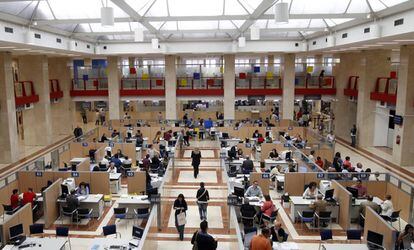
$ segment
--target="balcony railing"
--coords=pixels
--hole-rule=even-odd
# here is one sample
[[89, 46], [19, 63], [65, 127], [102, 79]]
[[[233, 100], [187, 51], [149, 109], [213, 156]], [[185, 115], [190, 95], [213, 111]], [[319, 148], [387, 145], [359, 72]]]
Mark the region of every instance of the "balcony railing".
[[123, 96], [165, 96], [165, 81], [164, 77], [151, 77], [147, 79], [137, 78], [121, 78], [121, 86], [120, 95]]
[[350, 76], [348, 80], [348, 82], [347, 86], [344, 90], [344, 94], [345, 96], [356, 97], [358, 96], [358, 84], [359, 76]]
[[58, 79], [51, 79], [49, 80], [50, 84], [50, 99], [58, 99], [63, 97], [63, 91], [61, 91], [59, 81]]
[[200, 77], [199, 79], [195, 79], [192, 77], [177, 77], [177, 95], [186, 96], [212, 96], [223, 95], [224, 91], [223, 90], [223, 77]]
[[107, 96], [108, 94], [108, 78], [92, 78], [84, 79], [80, 78], [76, 78], [72, 80], [72, 83], [71, 96]]
[[244, 77], [244, 76], [240, 74], [236, 76], [235, 83], [236, 95], [276, 95], [281, 95], [282, 93], [281, 85], [282, 79], [278, 76], [271, 76], [273, 77], [266, 76], [262, 76], [248, 75]]
[[377, 79], [374, 91], [370, 93], [370, 99], [376, 101], [384, 102], [386, 103], [395, 105], [397, 100], [397, 94], [398, 80], [397, 78], [385, 77], [379, 77]]
[[295, 94], [300, 95], [336, 95], [335, 78], [332, 76], [326, 76], [322, 77], [316, 76], [296, 76], [295, 79]]
[[34, 85], [32, 81], [21, 81], [15, 83], [15, 104], [18, 106], [24, 105], [32, 103], [35, 103], [39, 101], [39, 97], [36, 93], [34, 87]]

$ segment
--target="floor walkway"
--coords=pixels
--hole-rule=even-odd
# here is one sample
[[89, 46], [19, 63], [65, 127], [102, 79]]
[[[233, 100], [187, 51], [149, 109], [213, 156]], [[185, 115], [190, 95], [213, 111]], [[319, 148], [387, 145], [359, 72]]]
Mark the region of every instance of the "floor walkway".
[[[227, 184], [224, 177], [225, 172], [220, 168], [219, 149], [218, 142], [206, 141], [199, 142], [194, 140], [189, 147], [184, 148], [177, 159], [176, 157], [172, 178], [165, 184], [162, 198], [163, 208], [162, 212], [163, 216], [162, 220], [161, 231], [156, 234], [158, 249], [191, 249], [192, 246], [190, 242], [192, 235], [199, 227], [201, 221], [199, 217], [198, 207], [196, 203], [196, 193], [199, 187], [199, 182], [204, 182], [210, 194], [210, 199], [207, 211], [207, 220], [209, 224], [209, 233], [218, 239], [218, 249], [236, 249], [236, 234], [234, 229], [229, 229], [228, 220], [227, 193]], [[173, 202], [180, 193], [184, 195], [188, 205], [187, 218], [187, 222], [185, 229], [184, 240], [180, 242], [174, 223], [174, 217]], [[202, 157], [199, 176], [196, 180], [193, 176], [193, 171], [190, 158], [191, 152], [195, 147], [199, 147], [201, 151]]]

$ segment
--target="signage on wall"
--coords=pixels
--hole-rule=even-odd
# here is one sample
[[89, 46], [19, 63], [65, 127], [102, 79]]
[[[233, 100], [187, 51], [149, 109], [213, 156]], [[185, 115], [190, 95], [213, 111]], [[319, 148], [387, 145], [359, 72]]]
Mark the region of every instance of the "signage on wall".
[[270, 173], [262, 173], [262, 179], [270, 179]]
[[43, 176], [43, 172], [41, 171], [36, 171], [35, 174], [36, 177], [42, 177]]
[[325, 174], [323, 173], [317, 173], [317, 178], [320, 179], [324, 179]]
[[79, 172], [71, 172], [71, 176], [74, 177], [79, 177]]
[[366, 173], [363, 173], [359, 174], [359, 179], [367, 179], [367, 174]]
[[403, 124], [403, 117], [399, 115], [394, 115], [394, 123], [395, 125], [399, 125], [402, 126]]
[[227, 204], [230, 205], [237, 205], [238, 203], [238, 197], [234, 195], [230, 194], [227, 198]]
[[289, 125], [288, 130], [293, 130], [293, 128], [294, 127], [290, 126]]
[[126, 173], [127, 177], [134, 177], [135, 173], [133, 171], [129, 171]]
[[88, 145], [88, 143], [87, 142], [83, 142], [82, 145], [83, 147], [87, 147]]
[[114, 146], [114, 142], [109, 142], [109, 147], [113, 148]]

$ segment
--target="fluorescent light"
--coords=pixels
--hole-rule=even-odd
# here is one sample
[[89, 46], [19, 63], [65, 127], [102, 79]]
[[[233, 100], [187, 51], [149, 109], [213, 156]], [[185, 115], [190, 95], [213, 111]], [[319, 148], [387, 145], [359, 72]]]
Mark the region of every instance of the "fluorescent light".
[[101, 7], [101, 25], [105, 27], [106, 26], [114, 26], [114, 9], [111, 7]]
[[395, 42], [379, 42], [376, 44], [383, 45], [395, 45], [399, 43]]
[[246, 46], [246, 38], [244, 37], [239, 37], [238, 40], [238, 46], [241, 48]]
[[5, 47], [0, 47], [0, 49], [13, 49], [16, 47], [10, 46], [3, 46]]
[[288, 23], [289, 19], [289, 4], [286, 2], [278, 2], [280, 3], [276, 3], [274, 9], [275, 22], [278, 23]]
[[414, 42], [414, 39], [397, 39], [399, 40], [394, 40], [394, 42]]
[[144, 40], [144, 32], [142, 28], [140, 27], [139, 27], [135, 29], [134, 32], [134, 41], [137, 42], [143, 42]]
[[31, 49], [17, 48], [12, 50], [16, 51], [28, 51]]

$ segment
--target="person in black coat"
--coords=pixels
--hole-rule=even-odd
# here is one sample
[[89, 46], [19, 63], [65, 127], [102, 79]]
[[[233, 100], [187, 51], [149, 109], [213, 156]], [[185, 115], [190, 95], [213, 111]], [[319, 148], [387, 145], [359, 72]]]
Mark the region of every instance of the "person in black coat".
[[73, 132], [75, 137], [76, 138], [77, 138], [83, 135], [83, 132], [82, 127], [81, 129], [78, 125], [74, 130]]
[[201, 182], [200, 185], [200, 189], [198, 189], [196, 196], [199, 210], [200, 220], [207, 220], [207, 208], [208, 204], [209, 196], [208, 190], [205, 189], [205, 185], [204, 182]]
[[174, 202], [173, 208], [175, 209], [175, 225], [179, 234], [179, 237], [181, 241], [183, 240], [184, 236], [184, 229], [185, 225], [178, 225], [177, 215], [178, 215], [183, 212], [185, 215], [188, 208], [183, 194], [179, 194], [177, 198]]
[[197, 177], [199, 173], [199, 167], [201, 160], [201, 153], [199, 149], [197, 148], [195, 148], [195, 150], [191, 152], [192, 164], [194, 171], [194, 178], [198, 178]]
[[282, 223], [276, 220], [274, 222], [274, 227], [273, 225], [270, 229], [271, 233], [272, 238], [271, 236], [272, 241], [277, 242], [283, 242], [287, 240], [287, 235], [285, 231], [282, 227]]
[[[247, 199], [245, 199], [240, 209], [241, 216], [246, 218], [250, 218], [254, 217], [257, 212], [254, 206], [249, 204], [249, 200]], [[253, 225], [253, 219], [246, 219], [242, 218], [242, 222], [245, 227], [252, 227]]]
[[213, 250], [217, 249], [217, 240], [213, 238], [210, 234], [207, 233], [208, 227], [208, 222], [203, 220], [200, 224], [200, 230], [196, 231], [193, 235], [191, 242], [193, 245], [197, 244], [197, 249], [200, 250]]

